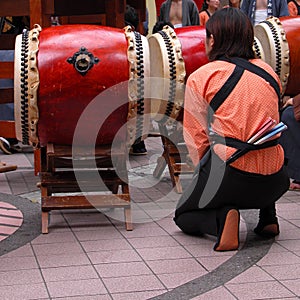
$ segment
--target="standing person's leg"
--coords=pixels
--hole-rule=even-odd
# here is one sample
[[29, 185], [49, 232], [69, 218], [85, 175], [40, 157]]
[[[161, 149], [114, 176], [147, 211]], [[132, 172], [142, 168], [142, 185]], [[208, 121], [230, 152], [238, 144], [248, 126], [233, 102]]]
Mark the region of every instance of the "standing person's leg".
[[279, 141], [283, 148], [285, 153], [285, 157], [287, 161], [287, 169], [289, 177], [293, 180], [290, 186], [290, 189], [295, 190], [300, 190], [300, 158], [299, 154], [300, 148], [300, 122], [296, 121], [294, 114], [294, 109], [292, 106], [288, 106], [281, 114], [281, 120], [288, 126], [288, 130], [284, 131], [281, 136]]
[[145, 145], [144, 140], [141, 141], [135, 144], [133, 144], [130, 150], [130, 154], [133, 155], [147, 155], [147, 150]]

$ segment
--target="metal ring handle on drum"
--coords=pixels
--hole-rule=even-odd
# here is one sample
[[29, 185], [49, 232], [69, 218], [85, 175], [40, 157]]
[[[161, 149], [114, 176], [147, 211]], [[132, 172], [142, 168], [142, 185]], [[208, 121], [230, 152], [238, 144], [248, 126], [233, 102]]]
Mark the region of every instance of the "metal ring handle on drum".
[[76, 70], [80, 75], [85, 76], [90, 69], [96, 64], [100, 61], [99, 58], [95, 57], [92, 53], [88, 52], [86, 48], [85, 47], [81, 47], [79, 51], [73, 54], [73, 56], [68, 58], [67, 61], [68, 63], [73, 64], [73, 65]]

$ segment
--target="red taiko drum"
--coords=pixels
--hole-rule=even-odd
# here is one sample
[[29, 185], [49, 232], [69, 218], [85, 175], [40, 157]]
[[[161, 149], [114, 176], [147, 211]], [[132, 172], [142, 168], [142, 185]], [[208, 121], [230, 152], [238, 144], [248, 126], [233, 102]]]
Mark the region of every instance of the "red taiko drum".
[[[206, 36], [205, 27], [199, 26], [193, 26], [173, 29], [166, 25], [163, 30], [148, 37], [150, 51], [151, 71], [151, 110], [152, 116], [157, 122], [165, 123], [169, 120], [176, 120], [181, 121], [183, 116], [184, 92], [184, 85], [189, 75], [197, 69], [208, 62], [205, 49], [205, 42]], [[266, 62], [271, 66], [280, 78], [283, 88], [282, 95], [288, 95], [293, 96], [300, 93], [299, 77], [300, 71], [300, 58], [299, 54], [300, 36], [300, 17], [285, 17], [279, 18], [271, 17], [255, 26], [254, 31], [255, 37], [253, 47], [256, 57], [260, 58]]]
[[[145, 79], [150, 76], [149, 59], [149, 48], [147, 38], [132, 30], [129, 26], [123, 29], [81, 24], [50, 27], [43, 30], [37, 25], [30, 31], [24, 31], [22, 35], [17, 36], [15, 48], [15, 116], [17, 138], [25, 144], [30, 144], [35, 147], [45, 146], [49, 143], [68, 145], [73, 144], [73, 136], [79, 120], [83, 121], [84, 130], [77, 143], [85, 145], [95, 142], [90, 133], [96, 131], [96, 144], [110, 144], [118, 132], [123, 132], [120, 138], [132, 145], [137, 138], [143, 138], [148, 123], [146, 115], [151, 111], [144, 102], [144, 95], [147, 90]], [[80, 119], [83, 112], [92, 102], [94, 106], [91, 114], [84, 120]], [[100, 124], [99, 131], [96, 124]]]
[[291, 96], [294, 96], [300, 93], [299, 75], [300, 73], [300, 54], [299, 50], [300, 42], [300, 17], [283, 17], [279, 18], [271, 17], [260, 23], [254, 27], [255, 39], [254, 47], [256, 52], [256, 55], [261, 58], [273, 67], [274, 70], [280, 78], [283, 88], [283, 94]]
[[151, 110], [152, 116], [156, 121], [164, 123], [170, 120], [182, 120], [182, 110], [184, 99], [184, 93], [186, 80], [190, 74], [200, 67], [208, 62], [205, 49], [205, 42], [206, 34], [205, 27], [199, 26], [191, 26], [174, 29], [165, 25], [164, 29], [152, 35], [148, 38], [150, 53], [151, 69], [150, 67], [151, 81]]

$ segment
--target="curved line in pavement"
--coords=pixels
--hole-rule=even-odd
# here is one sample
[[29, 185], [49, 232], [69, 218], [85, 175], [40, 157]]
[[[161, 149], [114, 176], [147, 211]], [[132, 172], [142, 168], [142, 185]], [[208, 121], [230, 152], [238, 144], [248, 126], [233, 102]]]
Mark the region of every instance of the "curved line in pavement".
[[23, 222], [21, 226], [11, 235], [6, 238], [0, 242], [0, 256], [1, 256], [26, 244], [34, 239], [41, 234], [41, 219], [40, 204], [31, 202], [29, 199], [7, 194], [0, 193], [0, 201], [12, 204], [14, 206], [23, 213]]
[[244, 219], [247, 225], [247, 237], [243, 247], [236, 254], [212, 271], [202, 276], [177, 287], [170, 291], [152, 298], [150, 300], [189, 300], [225, 284], [226, 283], [251, 267], [266, 255], [270, 248], [274, 240], [273, 238], [269, 239], [262, 239], [250, 231], [249, 226], [251, 224], [256, 224], [258, 218], [257, 215], [257, 210], [249, 210], [241, 212]]
[[[244, 272], [251, 267], [266, 255], [275, 239], [262, 239], [254, 234], [249, 227], [257, 222], [257, 210], [246, 210], [241, 213], [247, 225], [247, 237], [242, 249], [238, 250], [236, 254], [212, 271], [202, 276], [177, 287], [170, 291], [152, 298], [152, 300], [189, 300], [194, 297], [198, 296], [223, 285], [240, 274]], [[11, 195], [0, 193], [0, 200], [12, 204], [23, 213], [24, 220], [23, 223], [17, 231], [6, 239], [1, 241], [0, 256], [18, 248], [26, 244], [34, 239], [41, 234], [41, 219], [40, 204], [31, 202], [29, 199]]]

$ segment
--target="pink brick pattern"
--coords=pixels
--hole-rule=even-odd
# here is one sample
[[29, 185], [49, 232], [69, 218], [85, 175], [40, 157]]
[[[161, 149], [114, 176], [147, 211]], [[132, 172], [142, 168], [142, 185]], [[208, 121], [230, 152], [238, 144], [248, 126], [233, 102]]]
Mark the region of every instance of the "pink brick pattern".
[[[230, 300], [269, 299], [287, 299], [291, 300], [300, 299], [300, 192], [289, 191], [278, 201], [277, 208], [281, 234], [272, 241], [269, 251], [254, 264], [232, 279], [222, 282], [226, 272], [217, 270], [244, 252], [238, 251], [219, 253], [213, 251], [215, 237], [207, 236], [199, 238], [183, 234], [173, 222], [171, 214], [159, 220], [149, 221], [149, 214], [143, 211], [137, 213], [137, 217], [147, 219], [146, 223], [134, 223], [134, 231], [126, 231], [122, 222], [111, 219], [95, 210], [64, 210], [51, 212], [49, 233], [39, 236], [17, 249], [0, 256], [0, 299], [89, 300], [146, 300], [177, 289], [193, 280], [201, 280], [213, 274], [212, 283], [220, 282], [217, 287], [210, 288], [204, 293], [199, 295], [200, 287], [195, 284], [192, 288], [196, 293], [188, 299], [197, 300], [215, 299]], [[11, 195], [21, 195], [30, 198], [31, 192], [37, 192], [36, 182], [40, 179], [33, 175], [33, 168], [28, 158], [34, 153], [18, 153], [12, 155], [19, 169], [12, 174], [0, 174], [0, 197], [5, 192]], [[23, 213], [2, 196], [0, 200], [0, 249], [3, 249], [8, 237], [19, 239], [28, 233], [18, 229], [29, 220], [23, 219]], [[147, 203], [148, 207], [157, 207], [156, 198], [172, 186], [167, 172], [160, 185], [146, 191], [133, 187], [131, 191], [137, 203]], [[162, 148], [160, 138], [147, 138], [148, 156], [130, 158], [133, 167], [149, 163], [149, 158]], [[247, 224], [241, 212], [240, 234], [241, 248], [245, 244], [247, 231], [251, 234], [253, 224]], [[257, 255], [258, 247], [246, 244], [249, 248], [242, 260], [247, 261], [250, 254]], [[241, 261], [231, 265], [232, 270], [240, 270]], [[179, 293], [175, 299], [181, 299]], [[38, 199], [35, 193], [34, 200]], [[140, 172], [144, 175], [144, 169]]]
[[21, 211], [19, 210], [14, 206], [8, 203], [0, 201], [0, 241], [4, 240], [5, 239], [11, 235], [17, 230], [19, 229], [23, 222], [23, 215]]

